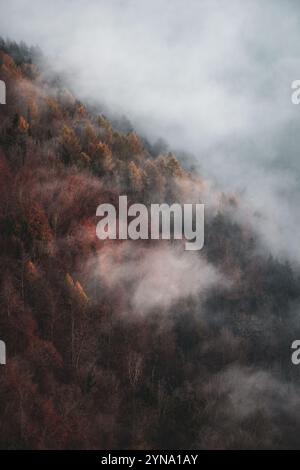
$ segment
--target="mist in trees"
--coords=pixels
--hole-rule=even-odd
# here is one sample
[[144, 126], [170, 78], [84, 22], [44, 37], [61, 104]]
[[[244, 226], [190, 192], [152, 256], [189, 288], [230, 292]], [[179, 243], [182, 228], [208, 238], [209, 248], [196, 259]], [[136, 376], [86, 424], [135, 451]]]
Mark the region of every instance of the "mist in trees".
[[[55, 81], [36, 65], [37, 49], [0, 40], [0, 77], [7, 85], [7, 105], [0, 107], [0, 241], [1, 245], [0, 324], [1, 337], [7, 344], [7, 364], [0, 369], [0, 447], [18, 449], [66, 449], [270, 448], [299, 448], [300, 404], [299, 375], [290, 360], [290, 344], [300, 332], [297, 310], [300, 298], [299, 269], [284, 260], [272, 257], [262, 246], [250, 227], [233, 216], [233, 209], [239, 206], [239, 198], [220, 193], [199, 175], [184, 167], [163, 141], [152, 145], [136, 134], [127, 121], [112, 123], [103, 114], [92, 112], [65, 88], [62, 80]], [[185, 253], [183, 248], [175, 243], [151, 241], [126, 242], [97, 239], [95, 210], [100, 203], [117, 203], [119, 195], [126, 193], [131, 204], [206, 202], [208, 209], [205, 231], [205, 246], [201, 253]]]

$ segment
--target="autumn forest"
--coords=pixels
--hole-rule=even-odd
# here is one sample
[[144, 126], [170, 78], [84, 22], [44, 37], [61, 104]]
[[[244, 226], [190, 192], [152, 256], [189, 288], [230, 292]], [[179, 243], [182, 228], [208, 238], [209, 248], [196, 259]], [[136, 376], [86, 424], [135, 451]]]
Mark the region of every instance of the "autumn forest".
[[[80, 101], [61, 76], [47, 70], [41, 50], [23, 44], [0, 40], [0, 79], [7, 83], [6, 105], [0, 105], [0, 336], [7, 346], [7, 364], [0, 367], [0, 448], [5, 449], [169, 449], [300, 448], [300, 374], [290, 361], [290, 344], [300, 333], [297, 311], [300, 300], [300, 271], [298, 267], [269, 253], [245, 219], [235, 217], [241, 204], [237, 195], [221, 192], [162, 141], [152, 142], [136, 133], [126, 118], [114, 119], [97, 107]], [[205, 244], [202, 251], [185, 252], [182, 241], [136, 240], [99, 240], [96, 236], [96, 207], [102, 203], [116, 204], [122, 194], [127, 194], [129, 203], [206, 203]]]

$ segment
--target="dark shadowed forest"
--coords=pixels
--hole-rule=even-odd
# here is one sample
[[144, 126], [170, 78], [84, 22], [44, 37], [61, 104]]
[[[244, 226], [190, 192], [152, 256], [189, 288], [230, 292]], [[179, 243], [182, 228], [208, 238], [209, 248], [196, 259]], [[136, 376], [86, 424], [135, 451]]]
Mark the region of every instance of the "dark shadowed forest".
[[[7, 364], [0, 367], [0, 448], [6, 449], [175, 449], [300, 448], [300, 369], [291, 364], [291, 342], [300, 337], [298, 310], [300, 298], [300, 270], [283, 259], [277, 259], [264, 248], [249, 225], [236, 217], [240, 202], [237, 196], [220, 193], [198, 173], [193, 172], [161, 142], [155, 144], [129, 130], [127, 121], [115, 126], [102, 112], [79, 101], [60, 78], [42, 66], [41, 52], [35, 48], [0, 40], [0, 77], [7, 85], [7, 105], [0, 105], [0, 337], [7, 344]], [[96, 236], [96, 207], [105, 202], [116, 204], [121, 194], [128, 195], [128, 201], [145, 203], [204, 202], [206, 206], [205, 247], [200, 252], [185, 252], [182, 242], [98, 240]]]

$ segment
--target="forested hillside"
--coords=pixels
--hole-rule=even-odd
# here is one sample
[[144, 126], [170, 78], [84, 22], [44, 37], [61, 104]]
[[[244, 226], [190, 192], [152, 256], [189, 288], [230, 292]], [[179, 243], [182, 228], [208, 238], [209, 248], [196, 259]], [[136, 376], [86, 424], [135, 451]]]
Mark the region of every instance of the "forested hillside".
[[[26, 46], [0, 41], [0, 77], [7, 85], [7, 105], [0, 105], [0, 336], [7, 344], [7, 364], [0, 369], [0, 447], [4, 449], [96, 449], [237, 448], [300, 447], [300, 385], [298, 369], [290, 361], [290, 344], [300, 333], [297, 309], [300, 298], [299, 272], [284, 260], [274, 259], [259, 243], [250, 226], [238, 222], [233, 216], [240, 202], [235, 196], [218, 193], [205, 179], [184, 167], [174, 154], [150, 143], [135, 133], [118, 131], [100, 111], [96, 113], [74, 96], [60, 78], [41, 67], [40, 51]], [[96, 236], [96, 209], [99, 204], [109, 202], [116, 204], [121, 194], [126, 194], [130, 202], [154, 203], [204, 202], [206, 206], [205, 248], [199, 252], [186, 253], [179, 242], [98, 240]]]

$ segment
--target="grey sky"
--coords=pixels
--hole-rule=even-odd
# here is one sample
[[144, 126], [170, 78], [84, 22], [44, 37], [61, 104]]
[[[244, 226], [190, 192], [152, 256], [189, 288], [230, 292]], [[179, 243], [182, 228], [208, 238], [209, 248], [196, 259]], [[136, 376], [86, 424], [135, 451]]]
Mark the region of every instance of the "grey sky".
[[299, 208], [300, 196], [299, 185], [300, 167], [299, 163], [300, 107], [291, 104], [291, 81], [300, 78], [300, 4], [295, 0], [218, 0], [164, 0], [110, 0], [36, 1], [10, 0], [1, 4], [0, 35], [40, 45], [58, 69], [69, 72], [78, 94], [107, 104], [113, 110], [127, 115], [138, 130], [153, 138], [163, 136], [172, 146], [183, 148], [195, 154], [203, 172], [214, 178], [227, 189], [244, 189], [244, 200], [263, 212], [265, 216], [256, 228], [262, 234], [271, 250], [300, 260], [300, 250], [298, 246]]

